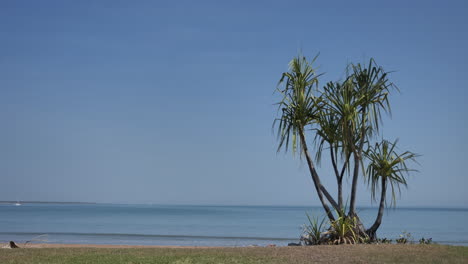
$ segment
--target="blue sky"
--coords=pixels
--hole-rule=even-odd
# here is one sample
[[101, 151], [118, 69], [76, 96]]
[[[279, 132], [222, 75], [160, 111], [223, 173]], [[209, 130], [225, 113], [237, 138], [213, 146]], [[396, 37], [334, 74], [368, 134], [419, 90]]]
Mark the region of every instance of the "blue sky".
[[[0, 5], [0, 179], [0, 200], [45, 200], [126, 203], [319, 205], [306, 164], [289, 154], [276, 153], [276, 139], [270, 128], [277, 111], [273, 104], [279, 99], [273, 92], [290, 59], [300, 51], [311, 58], [320, 52], [317, 66], [324, 74], [321, 83], [342, 78], [347, 62], [364, 62], [373, 56], [387, 71], [396, 71], [390, 76], [402, 91], [392, 97], [393, 117], [385, 121], [383, 137], [390, 139], [400, 138], [401, 147], [421, 154], [419, 173], [412, 176], [398, 204], [406, 206], [466, 206], [468, 199], [466, 170], [467, 100], [466, 73], [468, 69], [468, 4], [463, 1], [191, 1], [3, 1]], [[334, 179], [328, 166], [323, 163], [320, 172], [326, 187], [333, 188]], [[369, 194], [361, 184], [360, 205], [369, 205]]]

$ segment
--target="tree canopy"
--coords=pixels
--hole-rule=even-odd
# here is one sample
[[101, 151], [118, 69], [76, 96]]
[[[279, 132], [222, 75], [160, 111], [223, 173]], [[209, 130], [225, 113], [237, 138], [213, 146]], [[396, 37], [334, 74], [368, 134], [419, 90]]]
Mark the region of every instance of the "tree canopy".
[[[276, 90], [281, 94], [281, 99], [278, 103], [278, 115], [273, 124], [277, 128], [278, 144], [278, 151], [285, 150], [305, 156], [316, 192], [329, 219], [333, 223], [339, 220], [354, 223], [350, 234], [375, 239], [377, 230], [381, 223], [384, 207], [387, 203], [386, 197], [388, 185], [390, 185], [392, 198], [390, 204], [394, 205], [401, 186], [406, 186], [406, 178], [412, 170], [407, 166], [406, 161], [415, 161], [417, 155], [409, 151], [398, 152], [397, 140], [391, 142], [382, 138], [381, 127], [383, 114], [391, 114], [390, 95], [399, 89], [389, 80], [389, 74], [372, 59], [366, 64], [350, 64], [346, 66], [346, 76], [344, 80], [330, 81], [320, 88], [319, 79], [322, 75], [317, 72], [313, 65], [317, 59], [317, 55], [310, 62], [300, 54], [289, 62], [289, 71], [282, 74]], [[380, 190], [380, 201], [378, 214], [372, 227], [366, 230], [362, 224], [356, 212], [357, 183], [360, 179], [369, 185], [371, 199], [376, 200], [377, 194]], [[322, 184], [317, 168], [326, 152], [330, 157], [337, 184], [337, 196], [336, 200]], [[351, 181], [349, 205], [343, 202], [343, 177], [349, 177]], [[359, 239], [336, 238], [332, 241], [359, 241]], [[307, 134], [311, 134], [312, 142], [307, 141]]]

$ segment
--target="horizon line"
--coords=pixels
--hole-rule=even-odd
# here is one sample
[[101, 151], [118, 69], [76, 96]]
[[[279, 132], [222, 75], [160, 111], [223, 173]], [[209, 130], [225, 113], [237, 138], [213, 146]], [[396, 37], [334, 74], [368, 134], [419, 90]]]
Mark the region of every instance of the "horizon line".
[[[30, 203], [33, 204], [86, 204], [93, 205], [91, 204], [124, 205], [134, 205], [169, 206], [220, 206], [243, 207], [308, 207], [316, 207], [320, 208], [322, 205], [295, 204], [208, 204], [210, 203], [202, 204], [176, 203], [163, 203], [141, 202], [134, 203], [120, 202], [92, 202], [70, 201], [49, 201], [27, 200], [0, 200], [0, 204]], [[392, 207], [387, 207], [388, 210], [395, 209], [406, 209], [404, 208], [413, 209], [425, 209], [423, 208], [432, 209], [468, 209], [468, 207], [458, 206], [441, 206], [419, 205], [404, 205], [400, 206]], [[357, 208], [378, 208], [378, 205], [368, 205], [366, 206], [357, 206]]]

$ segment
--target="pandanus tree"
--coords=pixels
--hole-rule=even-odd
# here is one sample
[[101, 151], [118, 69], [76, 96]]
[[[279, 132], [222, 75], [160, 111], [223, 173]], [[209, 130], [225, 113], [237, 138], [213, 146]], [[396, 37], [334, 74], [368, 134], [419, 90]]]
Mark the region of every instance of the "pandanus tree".
[[[379, 133], [379, 128], [382, 121], [382, 113], [390, 113], [389, 95], [392, 91], [398, 89], [388, 80], [388, 74], [371, 59], [368, 65], [356, 64], [350, 64], [347, 69], [348, 74], [342, 82], [329, 82], [320, 90], [318, 80], [320, 76], [312, 65], [317, 57], [310, 62], [303, 56], [298, 56], [289, 63], [289, 71], [282, 74], [277, 90], [283, 97], [278, 104], [280, 117], [276, 118], [273, 125], [277, 127], [279, 143], [278, 152], [282, 149], [288, 151], [291, 144], [293, 154], [298, 152], [301, 157], [305, 157], [316, 192], [328, 218], [331, 222], [335, 221], [335, 214], [338, 219], [352, 218], [356, 225], [354, 233], [374, 238], [382, 219], [378, 217], [375, 224], [370, 228], [366, 230], [358, 217], [356, 210], [356, 198], [358, 191], [358, 181], [365, 178], [366, 170], [369, 174], [383, 171], [377, 169], [379, 155], [388, 144], [383, 141], [371, 148], [371, 143]], [[407, 181], [398, 181], [396, 176], [401, 179], [401, 173], [408, 170], [405, 163], [392, 161], [392, 157], [399, 157], [405, 160], [415, 158], [411, 152], [405, 152], [399, 156], [394, 152], [386, 157], [395, 173], [388, 175], [381, 174], [367, 177], [372, 195], [375, 195], [376, 186], [374, 178], [385, 179], [385, 185], [381, 187], [382, 197], [386, 196], [387, 183], [391, 185], [393, 194], [393, 188], [397, 183], [405, 185]], [[325, 151], [329, 152], [331, 162], [337, 185], [337, 201], [322, 184], [316, 165], [320, 163]], [[349, 177], [351, 181], [349, 207], [346, 213], [343, 198], [343, 177]], [[314, 133], [312, 152], [309, 147], [306, 137], [306, 131]], [[374, 169], [365, 170], [366, 163]], [[392, 146], [391, 151], [395, 149], [396, 141]], [[315, 151], [315, 160], [311, 155]]]
[[274, 121], [279, 121], [279, 129], [281, 135], [278, 150], [283, 147], [287, 150], [291, 141], [293, 153], [299, 152], [300, 155], [305, 155], [313, 183], [320, 201], [327, 215], [330, 219], [334, 219], [333, 214], [324, 197], [324, 193], [325, 189], [321, 183], [320, 179], [317, 174], [314, 162], [308, 150], [305, 132], [306, 127], [313, 124], [320, 112], [320, 99], [314, 95], [316, 89], [318, 85], [318, 76], [316, 72], [312, 67], [312, 63], [308, 62], [305, 57], [293, 59], [289, 64], [290, 72], [283, 73], [280, 83], [286, 82], [283, 90], [279, 90], [284, 96], [282, 100], [279, 104], [282, 112], [281, 118]]
[[416, 162], [417, 155], [411, 152], [407, 151], [400, 153], [396, 150], [397, 140], [392, 143], [383, 139], [382, 141], [376, 143], [365, 152], [365, 156], [369, 161], [366, 171], [367, 180], [371, 188], [372, 199], [376, 200], [376, 199], [380, 183], [380, 199], [378, 213], [376, 218], [372, 226], [366, 232], [371, 239], [375, 239], [377, 229], [381, 226], [387, 196], [386, 192], [389, 184], [391, 188], [391, 204], [395, 205], [396, 199], [396, 193], [401, 191], [400, 186], [407, 186], [406, 176], [413, 170], [408, 168], [406, 162], [408, 161], [412, 161]]

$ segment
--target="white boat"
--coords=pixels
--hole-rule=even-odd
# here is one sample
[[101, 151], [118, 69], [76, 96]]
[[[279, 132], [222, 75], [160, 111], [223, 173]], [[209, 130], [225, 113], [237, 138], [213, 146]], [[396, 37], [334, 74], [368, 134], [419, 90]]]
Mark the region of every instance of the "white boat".
[[14, 204], [16, 206], [21, 206], [22, 205], [19, 201]]

